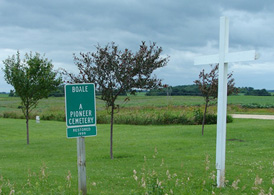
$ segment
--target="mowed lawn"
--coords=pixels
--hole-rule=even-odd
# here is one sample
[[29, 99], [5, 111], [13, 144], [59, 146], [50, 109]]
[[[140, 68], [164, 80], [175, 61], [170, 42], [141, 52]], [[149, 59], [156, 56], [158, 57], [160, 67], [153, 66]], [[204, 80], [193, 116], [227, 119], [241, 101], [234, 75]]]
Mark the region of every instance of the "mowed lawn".
[[[205, 127], [205, 135], [201, 136], [201, 126], [172, 125], [168, 126], [144, 126], [114, 125], [114, 160], [109, 159], [109, 125], [98, 125], [98, 136], [85, 138], [86, 144], [86, 161], [88, 194], [141, 194], [157, 192], [171, 194], [221, 194], [257, 194], [262, 191], [267, 194], [270, 188], [274, 188], [274, 121], [266, 120], [235, 119], [233, 123], [227, 125], [227, 139], [226, 162], [226, 186], [223, 190], [216, 188], [215, 174], [216, 125], [209, 125]], [[8, 194], [13, 191], [17, 194], [77, 194], [77, 168], [76, 139], [67, 139], [65, 122], [42, 121], [38, 125], [31, 119], [30, 124], [30, 145], [26, 145], [26, 135], [25, 120], [17, 119], [6, 119], [0, 118], [0, 194]]]

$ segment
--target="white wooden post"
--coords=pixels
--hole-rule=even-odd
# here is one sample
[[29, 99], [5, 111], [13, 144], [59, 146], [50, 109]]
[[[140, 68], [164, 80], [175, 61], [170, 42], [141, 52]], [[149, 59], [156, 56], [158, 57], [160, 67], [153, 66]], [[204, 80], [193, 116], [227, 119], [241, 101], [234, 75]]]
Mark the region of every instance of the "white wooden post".
[[217, 129], [216, 152], [216, 158], [217, 180], [217, 187], [224, 187], [225, 175], [225, 159], [226, 137], [226, 128], [227, 106], [227, 80], [228, 66], [228, 62], [225, 62], [225, 56], [228, 52], [229, 28], [229, 22], [227, 18], [223, 17], [220, 22], [220, 26], [219, 49], [219, 71], [218, 86], [218, 90], [217, 121]]
[[79, 194], [87, 195], [86, 178], [86, 164], [85, 147], [85, 138], [83, 137], [78, 137], [77, 140], [77, 156], [78, 174], [78, 186]]
[[239, 52], [233, 53], [228, 53], [229, 35], [229, 21], [227, 17], [221, 17], [220, 20], [219, 50], [219, 54], [215, 55], [211, 55], [198, 57], [194, 60], [194, 65], [209, 64], [214, 64], [219, 63], [219, 69], [218, 88], [217, 123], [216, 151], [216, 158], [217, 180], [217, 187], [224, 187], [225, 177], [225, 161], [226, 139], [226, 127], [227, 105], [227, 84], [228, 62], [234, 62], [254, 60], [258, 59], [259, 56], [254, 50], [250, 51]]

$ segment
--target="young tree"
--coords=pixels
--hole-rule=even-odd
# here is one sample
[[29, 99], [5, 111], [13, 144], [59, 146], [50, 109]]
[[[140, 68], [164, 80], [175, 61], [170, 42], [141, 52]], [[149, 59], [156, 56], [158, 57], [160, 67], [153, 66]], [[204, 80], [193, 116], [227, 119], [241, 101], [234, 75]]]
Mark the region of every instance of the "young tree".
[[9, 97], [14, 97], [15, 95], [14, 90], [10, 90]]
[[[205, 73], [205, 71], [204, 69], [200, 72], [199, 77], [199, 79], [194, 81], [195, 84], [198, 85], [199, 88], [205, 100], [205, 108], [203, 116], [202, 127], [202, 136], [204, 132], [204, 126], [206, 118], [206, 114], [208, 106], [209, 106], [209, 102], [214, 100], [217, 98], [218, 94], [218, 64], [214, 66], [210, 72], [211, 73]], [[228, 86], [227, 95], [231, 95], [233, 93], [237, 93], [237, 89], [235, 86], [234, 78], [232, 78], [233, 74], [229, 72], [228, 77]]]
[[52, 70], [53, 66], [51, 62], [47, 58], [43, 58], [38, 52], [34, 55], [30, 52], [25, 54], [25, 59], [21, 61], [19, 50], [17, 54], [10, 57], [3, 61], [4, 65], [3, 70], [5, 74], [5, 80], [14, 87], [16, 93], [21, 99], [21, 108], [24, 115], [26, 119], [27, 137], [27, 144], [29, 144], [29, 115], [32, 110], [37, 106], [39, 100], [43, 98], [47, 98], [51, 92], [55, 90], [60, 85], [61, 81], [61, 77], [57, 77], [57, 73]]
[[153, 71], [166, 65], [168, 61], [168, 57], [164, 58], [160, 56], [162, 52], [162, 48], [153, 43], [149, 47], [143, 41], [138, 51], [135, 53], [127, 49], [123, 51], [119, 50], [117, 45], [114, 43], [109, 44], [104, 47], [98, 45], [96, 48], [96, 52], [92, 53], [80, 53], [80, 57], [77, 57], [74, 53], [74, 62], [79, 70], [79, 74], [75, 75], [64, 70], [63, 74], [69, 77], [70, 81], [77, 83], [94, 83], [96, 87], [101, 93], [101, 99], [106, 102], [106, 106], [109, 110], [111, 115], [110, 140], [110, 158], [113, 159], [113, 126], [115, 110], [119, 110], [119, 105], [116, 105], [115, 102], [118, 96], [125, 92], [135, 93], [134, 88], [138, 88], [149, 89], [161, 86], [161, 80], [157, 79], [156, 76], [152, 76]]

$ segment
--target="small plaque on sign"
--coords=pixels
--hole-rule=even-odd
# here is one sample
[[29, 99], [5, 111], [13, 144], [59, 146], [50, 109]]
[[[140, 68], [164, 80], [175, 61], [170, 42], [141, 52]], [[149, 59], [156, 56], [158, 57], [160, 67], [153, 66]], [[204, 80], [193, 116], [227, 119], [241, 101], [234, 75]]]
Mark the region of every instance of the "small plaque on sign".
[[97, 130], [96, 126], [85, 126], [83, 127], [77, 127], [67, 128], [67, 138], [86, 137], [91, 136], [96, 136], [97, 134]]

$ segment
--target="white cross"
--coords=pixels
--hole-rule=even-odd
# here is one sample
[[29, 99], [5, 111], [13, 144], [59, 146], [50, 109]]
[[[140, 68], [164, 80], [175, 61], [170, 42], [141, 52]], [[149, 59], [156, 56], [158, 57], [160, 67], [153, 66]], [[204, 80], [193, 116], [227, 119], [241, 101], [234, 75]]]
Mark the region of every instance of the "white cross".
[[217, 130], [216, 153], [216, 158], [217, 180], [217, 187], [224, 187], [225, 173], [225, 159], [226, 137], [226, 127], [227, 105], [227, 83], [228, 63], [231, 62], [249, 61], [258, 59], [258, 55], [256, 54], [255, 50], [232, 53], [228, 53], [229, 33], [229, 21], [227, 17], [221, 17], [220, 20], [219, 50], [219, 54], [215, 55], [211, 55], [198, 57], [194, 60], [194, 65], [210, 64], [214, 64], [219, 63], [219, 69], [218, 88], [217, 121]]

